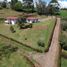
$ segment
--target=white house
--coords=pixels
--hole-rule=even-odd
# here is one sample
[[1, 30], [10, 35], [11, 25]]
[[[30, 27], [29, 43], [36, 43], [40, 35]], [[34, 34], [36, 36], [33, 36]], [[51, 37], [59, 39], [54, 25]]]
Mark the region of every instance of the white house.
[[34, 17], [28, 17], [27, 19], [26, 17], [26, 22], [29, 23], [34, 23], [38, 22], [38, 18]]
[[7, 17], [5, 20], [6, 25], [7, 24], [10, 24], [15, 25], [18, 19], [17, 17]]

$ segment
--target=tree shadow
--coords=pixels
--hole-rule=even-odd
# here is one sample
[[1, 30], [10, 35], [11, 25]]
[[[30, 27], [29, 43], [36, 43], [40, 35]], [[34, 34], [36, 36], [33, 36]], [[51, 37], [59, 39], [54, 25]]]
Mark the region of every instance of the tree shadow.
[[19, 48], [11, 45], [7, 45], [9, 46], [4, 46], [0, 48], [0, 59], [1, 61], [3, 57], [8, 58], [10, 58], [11, 54], [17, 51], [18, 49]]

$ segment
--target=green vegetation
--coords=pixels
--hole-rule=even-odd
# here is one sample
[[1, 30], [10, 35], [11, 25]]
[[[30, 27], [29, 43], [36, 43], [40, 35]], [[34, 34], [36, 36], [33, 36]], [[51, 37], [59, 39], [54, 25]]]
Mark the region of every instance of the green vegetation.
[[11, 9], [4, 9], [0, 10], [0, 18], [5, 18], [10, 16], [14, 16], [18, 17], [19, 15], [23, 15], [23, 13], [15, 11]]
[[[55, 20], [50, 20], [45, 22], [35, 23], [33, 24], [33, 28], [29, 29], [22, 29], [20, 30], [16, 24], [14, 27], [14, 29], [17, 31], [15, 33], [11, 33], [10, 28], [9, 30], [10, 26], [11, 25], [0, 24], [0, 33], [6, 36], [14, 39], [27, 45], [40, 50], [43, 51], [48, 48], [49, 42], [50, 36], [51, 38], [52, 31], [54, 27], [55, 22], [54, 24]], [[45, 47], [38, 46], [38, 43], [37, 43], [42, 37], [43, 41], [44, 39]]]
[[61, 58], [61, 67], [67, 67], [67, 59], [65, 58]]
[[15, 10], [18, 11], [22, 11], [22, 3], [21, 2], [17, 2], [14, 7]]
[[67, 50], [67, 37], [64, 33], [64, 31], [62, 35], [61, 34], [60, 43], [61, 45], [64, 50]]
[[62, 30], [65, 31], [67, 30], [67, 21], [63, 20], [62, 19], [61, 27], [62, 25]]
[[60, 41], [62, 48], [65, 50], [63, 51], [62, 52], [61, 65], [61, 67], [67, 67], [67, 10], [61, 10], [61, 14], [60, 15], [62, 19], [61, 26], [62, 24], [62, 28], [61, 41]]
[[67, 20], [67, 10], [61, 10], [60, 13], [61, 18], [65, 20], [66, 18]]
[[[12, 43], [10, 47], [10, 45], [5, 45], [7, 44], [0, 43], [0, 66], [3, 67], [33, 67], [33, 64], [22, 55], [24, 54], [22, 49], [21, 51], [20, 48], [18, 50], [17, 47], [15, 47]], [[17, 48], [17, 52], [16, 50]], [[13, 46], [12, 47], [12, 45], [13, 45]]]
[[[32, 63], [24, 56], [27, 51], [26, 50], [25, 48], [18, 44], [16, 42], [10, 41], [10, 40], [0, 36], [0, 65], [1, 67], [33, 67], [33, 60]], [[24, 49], [22, 49], [23, 47]], [[24, 49], [25, 49], [25, 50]]]

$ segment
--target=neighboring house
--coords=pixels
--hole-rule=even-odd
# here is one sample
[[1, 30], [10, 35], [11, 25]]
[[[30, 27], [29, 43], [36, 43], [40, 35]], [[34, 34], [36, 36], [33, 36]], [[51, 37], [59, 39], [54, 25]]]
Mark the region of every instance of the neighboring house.
[[32, 17], [28, 17], [26, 20], [27, 23], [34, 23], [38, 22], [38, 18]]
[[18, 19], [17, 17], [7, 17], [5, 20], [6, 25], [7, 24], [10, 24], [15, 25]]

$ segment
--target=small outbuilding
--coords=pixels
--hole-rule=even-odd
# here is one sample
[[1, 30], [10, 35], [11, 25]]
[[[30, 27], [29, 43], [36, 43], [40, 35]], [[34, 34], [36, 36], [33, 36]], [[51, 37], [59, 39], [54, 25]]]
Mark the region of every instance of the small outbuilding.
[[34, 17], [28, 17], [26, 20], [27, 23], [34, 23], [38, 22], [38, 18]]
[[18, 17], [7, 17], [5, 20], [6, 25], [7, 24], [10, 24], [15, 25], [18, 19]]

